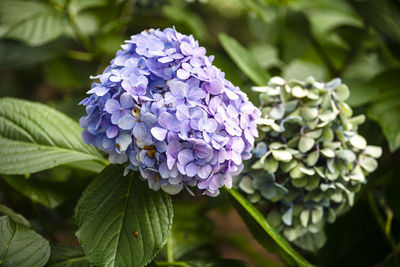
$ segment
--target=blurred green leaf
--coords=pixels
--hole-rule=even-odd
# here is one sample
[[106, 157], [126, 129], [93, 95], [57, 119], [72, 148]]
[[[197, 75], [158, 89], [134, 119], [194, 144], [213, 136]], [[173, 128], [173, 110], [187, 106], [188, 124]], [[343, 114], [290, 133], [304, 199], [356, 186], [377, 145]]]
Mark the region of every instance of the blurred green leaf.
[[0, 41], [0, 69], [16, 69], [30, 66], [35, 64], [44, 62], [48, 60], [56, 57], [66, 52], [66, 46], [68, 45], [68, 41], [64, 40], [60, 41], [58, 40], [41, 46], [33, 47], [25, 45], [22, 43], [14, 41]]
[[294, 242], [294, 244], [302, 249], [316, 253], [316, 252], [324, 246], [327, 240], [326, 237], [325, 232], [322, 230], [314, 234], [309, 232], [296, 239]]
[[4, 267], [13, 267], [17, 266], [22, 267], [27, 267], [36, 266], [40, 267], [45, 265], [50, 255], [50, 247], [48, 241], [31, 229], [14, 222], [7, 216], [2, 216], [0, 219], [0, 265]]
[[370, 103], [379, 97], [379, 88], [373, 86], [368, 82], [363, 80], [357, 79], [347, 79], [343, 81], [348, 85], [350, 92], [350, 96], [346, 103], [353, 107], [356, 107], [364, 105]]
[[51, 253], [49, 261], [46, 266], [53, 267], [88, 267], [93, 266], [89, 263], [87, 255], [85, 256], [84, 252], [81, 248], [60, 244], [51, 244]]
[[198, 40], [203, 41], [207, 38], [207, 33], [206, 28], [201, 18], [197, 14], [190, 11], [186, 10], [181, 7], [177, 7], [168, 5], [169, 6], [165, 5], [162, 10], [163, 14], [170, 20], [175, 23], [184, 24], [190, 31]]
[[354, 207], [345, 214], [339, 217], [334, 224], [327, 224], [325, 230], [326, 230], [327, 242], [323, 248], [318, 252], [317, 257], [319, 266], [335, 267], [336, 266], [374, 266], [383, 261], [389, 251], [391, 251], [390, 246], [386, 241], [382, 232], [381, 232], [374, 216], [366, 202], [362, 200], [356, 203]]
[[219, 36], [220, 43], [231, 58], [238, 66], [256, 85], [261, 86], [266, 85], [269, 79], [269, 75], [261, 68], [252, 54], [237, 41], [233, 38], [225, 34], [221, 33]]
[[253, 235], [256, 240], [270, 251], [278, 254], [291, 265], [296, 263], [300, 266], [313, 266], [297, 252], [290, 245], [268, 221], [260, 212], [257, 208], [252, 205], [249, 201], [234, 189], [227, 190], [230, 194], [233, 204]]
[[20, 174], [31, 173], [51, 168], [68, 163], [85, 160], [96, 160], [105, 163], [105, 161], [100, 153], [93, 147], [83, 144], [81, 137], [81, 129], [77, 123], [63, 114], [45, 105], [24, 100], [9, 98], [0, 98], [0, 145], [2, 148], [0, 151], [0, 173], [5, 174]]
[[7, 206], [0, 204], [0, 214], [2, 214], [6, 215], [12, 219], [13, 221], [26, 227], [30, 228], [31, 226], [30, 222], [24, 217], [21, 215], [15, 212]]
[[70, 196], [70, 189], [68, 185], [60, 182], [51, 181], [43, 179], [36, 177], [26, 178], [22, 176], [9, 176], [3, 175], [3, 179], [5, 180], [7, 184], [33, 201], [40, 203], [50, 208], [55, 208], [67, 200]]
[[69, 4], [69, 7], [72, 12], [77, 13], [85, 9], [100, 7], [105, 5], [109, 2], [106, 0], [71, 0]]
[[[55, 39], [64, 33], [67, 28], [68, 22], [67, 18], [65, 14], [50, 7], [40, 2], [15, 1], [1, 0], [0, 5], [1, 14], [6, 24], [6, 31], [2, 34], [0, 36], [8, 38], [20, 40], [30, 45], [35, 46], [41, 45]], [[7, 19], [15, 15], [16, 13], [20, 13], [22, 15], [17, 15], [19, 19]]]
[[149, 263], [158, 252], [165, 244], [172, 225], [173, 211], [170, 196], [162, 191], [155, 191], [149, 188], [147, 181], [142, 181], [137, 173], [132, 172], [127, 176], [123, 176], [123, 167], [119, 165], [113, 165], [108, 167], [94, 179], [84, 192], [76, 207], [75, 221], [78, 226], [76, 234], [86, 254], [94, 265], [109, 266], [143, 266]]
[[400, 9], [398, 3], [396, 5], [396, 1], [388, 0], [365, 0], [361, 1], [357, 0], [347, 0], [352, 6], [356, 12], [357, 12], [370, 24], [386, 37], [395, 41], [400, 44]]
[[[212, 242], [210, 238], [213, 231], [213, 226], [212, 222], [201, 214], [201, 209], [203, 205], [198, 205], [198, 203], [192, 201], [187, 203], [174, 203], [174, 221], [172, 230], [174, 250], [174, 258], [179, 260], [182, 257], [187, 253]], [[192, 219], [196, 217], [196, 221]]]
[[400, 147], [400, 72], [400, 68], [388, 70], [375, 77], [371, 82], [372, 87], [379, 88], [379, 96], [368, 109], [367, 113], [368, 117], [379, 123], [387, 140], [388, 140], [390, 151], [393, 152]]

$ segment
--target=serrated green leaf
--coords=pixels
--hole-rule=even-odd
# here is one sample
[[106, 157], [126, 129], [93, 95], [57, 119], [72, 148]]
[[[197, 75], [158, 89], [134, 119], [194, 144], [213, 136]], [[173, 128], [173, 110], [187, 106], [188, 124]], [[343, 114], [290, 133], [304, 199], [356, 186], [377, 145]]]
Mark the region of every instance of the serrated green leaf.
[[50, 255], [50, 247], [48, 241], [31, 229], [16, 223], [7, 216], [2, 216], [0, 219], [0, 265], [4, 267], [29, 267], [36, 266], [40, 267], [45, 265]]
[[10, 98], [2, 98], [0, 101], [0, 145], [2, 148], [0, 151], [0, 173], [7, 174], [20, 174], [31, 173], [55, 167], [59, 165], [86, 160], [96, 160], [107, 164], [101, 155], [94, 147], [83, 144], [81, 137], [81, 129], [77, 123], [63, 114], [45, 105], [28, 101]]
[[251, 53], [237, 41], [231, 37], [225, 34], [220, 34], [219, 37], [220, 43], [231, 58], [238, 66], [256, 85], [260, 86], [264, 86], [268, 83], [269, 75], [260, 67], [255, 59]]
[[123, 167], [114, 165], [108, 167], [94, 179], [84, 192], [76, 207], [75, 220], [78, 226], [77, 237], [90, 261], [95, 265], [124, 267], [133, 266], [143, 266], [150, 262], [166, 242], [172, 223], [173, 211], [170, 197], [162, 191], [155, 192], [149, 188], [147, 182], [142, 182], [136, 173], [131, 173], [127, 176], [123, 176]]
[[279, 233], [261, 213], [257, 208], [252, 205], [249, 201], [234, 189], [229, 189], [228, 191], [235, 207], [253, 235], [258, 241], [270, 251], [277, 253], [291, 265], [297, 264], [300, 266], [313, 266], [290, 246], [290, 245]]
[[14, 16], [12, 15], [18, 13], [22, 15], [18, 15], [19, 19], [10, 19], [5, 26], [7, 30], [5, 32], [2, 37], [10, 38], [20, 40], [33, 46], [44, 44], [60, 36], [67, 30], [68, 20], [65, 14], [39, 2], [19, 1], [1, 1], [0, 8], [6, 18]]
[[51, 255], [48, 263], [47, 264], [48, 267], [88, 267], [93, 266], [89, 262], [87, 257], [84, 252], [81, 248], [60, 244], [51, 244]]

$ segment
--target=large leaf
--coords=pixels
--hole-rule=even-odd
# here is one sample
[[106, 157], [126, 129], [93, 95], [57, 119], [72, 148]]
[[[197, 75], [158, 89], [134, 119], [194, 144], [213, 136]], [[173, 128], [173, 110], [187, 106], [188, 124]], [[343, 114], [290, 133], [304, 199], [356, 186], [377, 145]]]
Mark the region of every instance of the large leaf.
[[400, 70], [399, 68], [387, 71], [375, 77], [371, 83], [374, 88], [379, 88], [379, 96], [368, 109], [367, 115], [372, 119], [378, 122], [382, 128], [384, 134], [388, 141], [390, 150], [393, 152], [400, 147], [400, 75], [399, 77]]
[[51, 244], [51, 255], [47, 266], [52, 267], [86, 267], [93, 266], [89, 263], [87, 255], [85, 257], [84, 251], [80, 248], [66, 245], [58, 244]]
[[120, 267], [131, 266], [143, 266], [149, 263], [166, 242], [172, 223], [173, 213], [171, 199], [166, 193], [149, 189], [147, 182], [142, 182], [136, 173], [131, 173], [127, 176], [123, 176], [123, 166], [110, 166], [105, 169], [88, 187], [82, 196], [76, 208], [76, 222], [78, 226], [77, 236], [89, 259], [93, 264], [103, 266], [116, 266]]
[[267, 84], [269, 79], [269, 75], [265, 72], [263, 70], [259, 65], [253, 55], [244, 47], [237, 41], [231, 37], [223, 33], [218, 36], [221, 44], [225, 50], [231, 58], [238, 66], [255, 84], [259, 86], [263, 86]]
[[228, 192], [229, 192], [235, 208], [236, 208], [239, 214], [247, 225], [256, 240], [258, 241], [269, 250], [278, 254], [290, 264], [296, 264], [300, 266], [313, 266], [296, 251], [290, 245], [268, 221], [257, 208], [252, 205], [247, 199], [234, 189], [229, 189]]
[[31, 173], [51, 168], [60, 165], [73, 162], [87, 160], [96, 160], [104, 162], [104, 160], [100, 153], [93, 147], [83, 144], [80, 137], [81, 130], [78, 124], [63, 114], [48, 107], [42, 104], [10, 98], [2, 98], [0, 101], [0, 144], [1, 148], [0, 153], [0, 173], [7, 174], [18, 174]]
[[71, 186], [65, 184], [61, 182], [51, 181], [35, 177], [35, 178], [32, 177], [28, 179], [22, 176], [10, 176], [4, 175], [3, 178], [10, 186], [32, 200], [32, 201], [40, 203], [50, 208], [55, 208], [61, 204], [70, 197], [68, 188]]
[[64, 33], [67, 28], [68, 20], [65, 14], [50, 7], [40, 2], [33, 1], [7, 0], [0, 0], [0, 13], [3, 22], [7, 23], [5, 26], [6, 29], [2, 35], [4, 37], [16, 39], [23, 41], [31, 45], [40, 45], [55, 39]]
[[13, 69], [30, 66], [39, 63], [44, 62], [50, 59], [58, 56], [66, 52], [66, 46], [68, 43], [68, 41], [64, 39], [62, 40], [58, 40], [39, 47], [34, 47], [28, 46], [20, 42], [13, 41], [9, 40], [5, 40], [0, 42], [0, 69]]
[[377, 29], [381, 33], [386, 37], [400, 44], [400, 8], [398, 8], [399, 5], [396, 6], [395, 1], [389, 0], [371, 0], [367, 1], [347, 0], [354, 8], [354, 10], [360, 14], [368, 23]]
[[40, 267], [45, 265], [50, 255], [50, 247], [48, 241], [36, 233], [31, 229], [16, 223], [7, 216], [2, 216], [0, 219], [0, 265], [4, 267], [27, 267], [36, 266]]

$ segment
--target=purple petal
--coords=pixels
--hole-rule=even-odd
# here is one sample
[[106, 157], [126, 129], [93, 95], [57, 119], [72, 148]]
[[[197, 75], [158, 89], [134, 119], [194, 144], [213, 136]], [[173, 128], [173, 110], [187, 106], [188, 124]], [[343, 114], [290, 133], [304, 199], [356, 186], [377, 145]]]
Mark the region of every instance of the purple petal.
[[197, 163], [191, 162], [186, 166], [185, 172], [186, 170], [186, 175], [190, 177], [192, 177], [196, 175], [199, 169], [199, 165], [195, 164]]
[[203, 89], [199, 88], [192, 88], [188, 93], [188, 99], [192, 100], [193, 101], [197, 101], [204, 98], [206, 96], [206, 92]]
[[117, 136], [118, 132], [119, 132], [118, 127], [114, 126], [110, 126], [106, 131], [106, 134], [108, 138], [113, 138]]
[[185, 80], [189, 78], [190, 77], [190, 73], [185, 70], [181, 69], [178, 69], [177, 72], [177, 77], [180, 79]]
[[132, 129], [137, 119], [130, 115], [126, 115], [124, 116], [118, 120], [118, 127], [124, 130], [128, 130]]
[[183, 105], [179, 105], [176, 109], [177, 109], [176, 116], [178, 120], [183, 121], [189, 119], [190, 116], [189, 109], [186, 105], [182, 104]]
[[217, 129], [217, 123], [214, 119], [208, 118], [203, 118], [199, 120], [198, 126], [200, 131], [205, 131], [209, 133], [214, 133]]
[[153, 127], [151, 130], [152, 135], [158, 140], [161, 141], [165, 140], [165, 138], [168, 132], [166, 129], [158, 127]]
[[114, 99], [111, 99], [107, 100], [107, 101], [105, 105], [105, 111], [111, 114], [119, 111], [120, 107], [120, 105], [118, 101]]
[[183, 42], [180, 46], [180, 47], [182, 54], [188, 56], [192, 55], [193, 50], [192, 46], [188, 43], [187, 42]]
[[172, 83], [170, 87], [171, 93], [176, 97], [183, 97], [187, 96], [188, 92], [188, 85], [185, 83], [181, 81], [176, 81]]
[[164, 57], [162, 57], [158, 59], [158, 62], [163, 63], [167, 63], [173, 61], [173, 58], [172, 58], [168, 56]]
[[120, 102], [121, 108], [126, 109], [132, 108], [134, 105], [133, 99], [131, 95], [127, 93], [123, 93], [120, 98]]
[[194, 160], [193, 151], [192, 149], [185, 149], [180, 152], [179, 151], [178, 158], [178, 162], [184, 166], [185, 166], [190, 162], [192, 162]]
[[211, 94], [216, 95], [221, 93], [224, 87], [224, 86], [221, 80], [217, 79], [213, 79], [207, 84], [205, 84], [205, 89]]
[[169, 170], [166, 162], [163, 162], [159, 167], [159, 172], [162, 178], [169, 178], [170, 176], [170, 170]]
[[212, 170], [210, 165], [208, 164], [205, 165], [200, 167], [200, 169], [198, 171], [198, 176], [203, 179], [207, 178], [211, 173], [211, 169]]
[[158, 123], [164, 128], [168, 129], [171, 124], [173, 123], [174, 119], [173, 115], [167, 112], [162, 112], [158, 119]]
[[194, 145], [194, 150], [197, 157], [203, 159], [208, 157], [213, 153], [213, 149], [206, 143], [203, 141], [199, 141], [201, 142], [196, 142], [198, 143]]

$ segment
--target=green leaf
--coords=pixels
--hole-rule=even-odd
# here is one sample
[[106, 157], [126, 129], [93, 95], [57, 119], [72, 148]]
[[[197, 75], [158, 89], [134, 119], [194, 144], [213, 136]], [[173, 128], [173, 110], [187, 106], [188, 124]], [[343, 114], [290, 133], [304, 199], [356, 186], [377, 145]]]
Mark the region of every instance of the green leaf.
[[38, 178], [36, 177], [32, 177], [28, 179], [22, 176], [8, 176], [4, 175], [3, 178], [7, 183], [7, 184], [33, 201], [40, 203], [50, 208], [55, 208], [64, 202], [69, 198], [70, 194], [70, 190], [66, 190], [70, 187], [69, 186], [61, 182], [52, 181]]
[[81, 140], [81, 129], [77, 123], [63, 114], [42, 104], [10, 98], [2, 98], [0, 101], [0, 145], [2, 148], [0, 151], [0, 173], [7, 174], [20, 174], [31, 173], [51, 168], [60, 165], [73, 162], [87, 160], [96, 160], [106, 163], [100, 153], [93, 147], [85, 145]]
[[6, 215], [10, 218], [15, 222], [24, 226], [30, 228], [31, 226], [30, 222], [24, 217], [21, 215], [15, 212], [11, 209], [4, 205], [0, 204], [0, 214], [2, 214]]
[[207, 35], [207, 30], [205, 25], [202, 19], [198, 14], [182, 8], [183, 7], [178, 7], [165, 5], [162, 10], [163, 14], [170, 20], [176, 23], [182, 24], [187, 27], [190, 31], [197, 39], [201, 41], [206, 39]]
[[396, 6], [395, 1], [385, 0], [372, 0], [366, 1], [346, 0], [351, 4], [355, 11], [359, 13], [365, 20], [382, 34], [386, 37], [400, 44], [400, 9]]
[[4, 267], [13, 267], [17, 266], [19, 267], [44, 266], [46, 263], [50, 255], [50, 247], [48, 241], [31, 229], [16, 223], [7, 216], [2, 216], [0, 219], [0, 265]]
[[400, 146], [400, 97], [399, 92], [400, 84], [399, 67], [382, 73], [375, 77], [371, 83], [378, 88], [380, 93], [379, 96], [367, 110], [367, 114], [369, 118], [379, 123], [387, 140], [388, 140], [390, 151], [393, 152], [397, 150]]
[[100, 7], [106, 5], [108, 1], [106, 0], [71, 0], [69, 4], [69, 6], [70, 10], [76, 14], [77, 13], [85, 9]]
[[303, 153], [305, 153], [311, 149], [314, 145], [315, 144], [315, 140], [312, 138], [304, 135], [300, 138], [298, 146], [299, 150]]
[[[33, 46], [44, 44], [55, 39], [64, 33], [67, 28], [68, 22], [67, 18], [65, 14], [50, 7], [40, 2], [17, 1], [2, 0], [0, 3], [0, 9], [6, 23], [5, 27], [7, 30], [1, 35], [4, 37], [21, 40], [22, 41]], [[17, 19], [5, 20], [8, 18], [12, 18], [16, 13], [18, 17]]]
[[256, 85], [261, 86], [266, 85], [269, 79], [269, 75], [265, 72], [263, 70], [258, 64], [256, 60], [250, 52], [237, 41], [231, 37], [225, 34], [221, 33], [219, 36], [220, 43], [231, 58], [238, 66]]
[[244, 197], [234, 189], [229, 189], [228, 191], [235, 207], [253, 235], [254, 237], [258, 241], [269, 250], [279, 254], [282, 257], [290, 264], [296, 263], [300, 266], [313, 266], [290, 246], [290, 245], [279, 233], [261, 213], [258, 209], [257, 209]]
[[92, 181], [83, 194], [76, 208], [75, 220], [78, 226], [77, 237], [90, 261], [95, 265], [106, 266], [143, 266], [149, 263], [166, 242], [172, 224], [173, 212], [170, 196], [162, 191], [157, 192], [149, 189], [147, 182], [142, 182], [136, 173], [131, 173], [127, 176], [123, 176], [123, 167], [114, 165], [108, 167]]
[[47, 266], [52, 267], [86, 267], [93, 266], [89, 263], [87, 255], [85, 256], [84, 252], [81, 248], [60, 244], [51, 244], [51, 255]]

